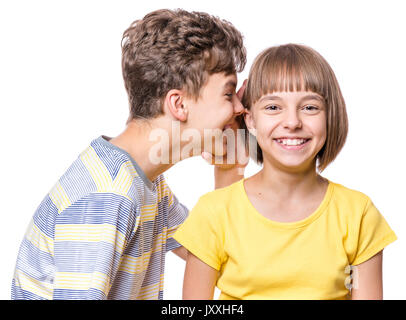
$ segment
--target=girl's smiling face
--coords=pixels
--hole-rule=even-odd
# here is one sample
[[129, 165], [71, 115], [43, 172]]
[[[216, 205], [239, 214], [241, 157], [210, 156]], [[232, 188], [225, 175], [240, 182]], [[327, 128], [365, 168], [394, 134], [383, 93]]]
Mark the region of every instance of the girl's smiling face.
[[300, 172], [315, 167], [317, 154], [321, 150], [325, 143], [327, 135], [326, 114], [326, 107], [324, 99], [319, 94], [309, 91], [294, 91], [292, 92], [275, 92], [263, 95], [252, 107], [245, 116], [245, 121], [248, 128], [256, 137], [258, 143], [262, 150], [264, 163], [269, 162], [274, 166], [292, 172]]

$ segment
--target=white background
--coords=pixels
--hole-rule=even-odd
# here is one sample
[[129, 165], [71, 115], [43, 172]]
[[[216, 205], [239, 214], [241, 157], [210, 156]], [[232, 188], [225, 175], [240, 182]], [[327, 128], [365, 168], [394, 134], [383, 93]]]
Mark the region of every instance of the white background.
[[[335, 162], [324, 172], [324, 176], [333, 181], [363, 192], [370, 196], [399, 238], [384, 250], [384, 299], [405, 299], [405, 223], [405, 145], [406, 111], [405, 93], [406, 53], [404, 33], [406, 29], [404, 1], [241, 1], [71, 1], [1, 1], [0, 8], [0, 100], [1, 173], [0, 196], [1, 228], [0, 299], [10, 299], [10, 287], [18, 249], [29, 221], [40, 202], [53, 185], [91, 140], [102, 134], [110, 136], [118, 135], [124, 128], [127, 117], [127, 102], [121, 74], [121, 35], [133, 20], [142, 18], [146, 13], [159, 8], [180, 8], [207, 12], [230, 21], [243, 33], [248, 53], [248, 63], [245, 71], [239, 75], [239, 83], [245, 78], [255, 56], [265, 47], [292, 42], [309, 45], [321, 53], [334, 69], [346, 100], [350, 126], [347, 143]], [[192, 208], [199, 196], [213, 188], [212, 168], [199, 158], [193, 158], [178, 164], [167, 172], [166, 176], [173, 191], [183, 203]], [[164, 299], [181, 299], [184, 262], [171, 253], [167, 257]], [[247, 176], [255, 173], [259, 168], [250, 163]]]

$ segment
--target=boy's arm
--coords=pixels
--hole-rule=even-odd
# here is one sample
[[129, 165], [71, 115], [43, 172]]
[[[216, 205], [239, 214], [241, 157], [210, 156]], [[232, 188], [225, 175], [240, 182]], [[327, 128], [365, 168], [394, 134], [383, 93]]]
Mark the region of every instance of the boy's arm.
[[180, 203], [177, 198], [172, 192], [170, 188], [166, 184], [166, 187], [169, 193], [170, 204], [169, 206], [167, 226], [167, 251], [171, 251], [179, 257], [184, 260], [186, 260], [187, 254], [187, 250], [172, 238], [173, 235], [181, 224], [182, 224], [188, 215], [188, 211], [187, 207]]
[[381, 250], [380, 252], [368, 260], [360, 264], [355, 266], [353, 276], [352, 274], [353, 287], [351, 291], [351, 300], [383, 300], [382, 268], [382, 258], [383, 254]]
[[129, 240], [135, 233], [136, 219], [135, 204], [125, 196], [113, 193], [103, 192], [91, 194], [88, 199], [79, 201], [68, 208], [58, 216], [55, 228], [54, 253], [53, 257], [55, 264], [55, 275], [53, 285], [53, 300], [69, 300], [73, 299], [90, 300], [102, 300], [106, 299], [119, 268], [123, 253]]
[[[227, 155], [222, 157], [222, 164], [218, 164], [218, 158], [214, 159], [213, 155], [207, 152], [203, 152], [202, 156], [206, 161], [214, 166], [215, 189], [226, 187], [244, 178], [245, 167], [247, 166], [249, 159], [247, 152], [244, 145], [241, 145], [235, 150], [236, 154], [235, 159], [236, 159], [235, 163], [229, 164], [226, 161]], [[239, 163], [237, 159], [242, 159], [243, 163]], [[238, 153], [245, 153], [239, 156]], [[238, 142], [236, 140], [236, 147], [237, 145]]]
[[215, 185], [215, 189], [217, 189], [225, 187], [230, 185], [244, 178], [244, 175], [245, 167], [240, 166], [236, 166], [232, 168], [228, 169], [224, 169], [218, 166], [214, 166]]
[[183, 300], [209, 300], [213, 299], [215, 285], [218, 275], [218, 271], [210, 266], [203, 262], [193, 254], [188, 252], [184, 279], [183, 288]]

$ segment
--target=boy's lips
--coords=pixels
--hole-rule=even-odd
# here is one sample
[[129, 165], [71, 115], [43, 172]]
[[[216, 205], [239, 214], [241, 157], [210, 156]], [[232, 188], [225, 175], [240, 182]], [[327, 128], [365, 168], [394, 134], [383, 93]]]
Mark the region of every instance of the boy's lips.
[[224, 126], [222, 130], [225, 131], [225, 130], [230, 128], [233, 129], [237, 127], [238, 127], [238, 125], [236, 121], [232, 121], [234, 122], [229, 123]]

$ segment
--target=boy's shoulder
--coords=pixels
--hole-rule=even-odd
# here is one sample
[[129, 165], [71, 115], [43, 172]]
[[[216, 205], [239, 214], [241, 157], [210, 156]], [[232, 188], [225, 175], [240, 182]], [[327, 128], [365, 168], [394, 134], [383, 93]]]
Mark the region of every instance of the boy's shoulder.
[[78, 157], [58, 180], [49, 192], [49, 196], [60, 212], [61, 212], [75, 202], [92, 194], [99, 193], [113, 193], [121, 195], [127, 198], [133, 202], [137, 196], [137, 186], [143, 185], [143, 179], [139, 178], [134, 181], [139, 175], [127, 154], [112, 145], [101, 136], [93, 140], [87, 148], [80, 153]]
[[117, 179], [121, 172], [122, 171], [128, 172], [132, 177], [139, 176], [134, 166], [131, 156], [125, 151], [114, 145], [108, 141], [110, 138], [104, 136], [100, 136], [92, 141], [88, 147], [80, 154], [79, 159], [85, 164], [87, 169], [95, 176], [93, 177], [101, 176], [106, 179], [106, 182], [110, 184], [102, 186], [105, 187], [119, 187], [116, 185], [112, 185], [110, 183]]

